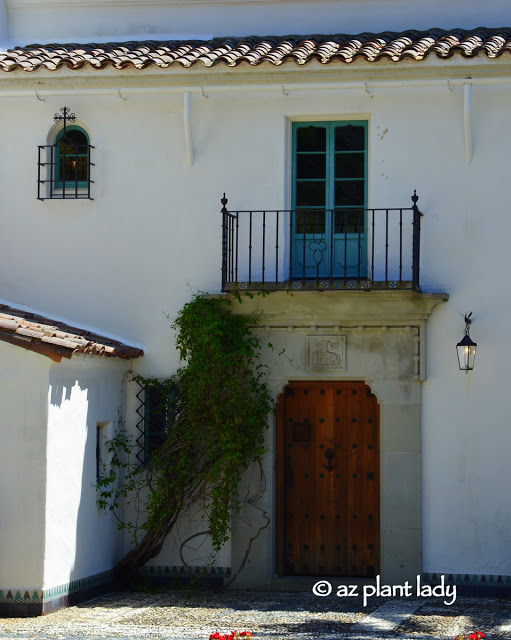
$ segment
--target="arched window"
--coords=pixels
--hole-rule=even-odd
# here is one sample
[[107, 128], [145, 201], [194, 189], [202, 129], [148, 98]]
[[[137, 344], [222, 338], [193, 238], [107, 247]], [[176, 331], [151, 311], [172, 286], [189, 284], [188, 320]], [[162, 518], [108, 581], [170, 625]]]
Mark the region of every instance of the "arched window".
[[91, 161], [91, 151], [94, 147], [90, 143], [89, 136], [83, 128], [75, 124], [75, 116], [68, 107], [62, 107], [59, 113], [55, 113], [54, 120], [58, 125], [63, 124], [62, 128], [53, 136], [53, 144], [38, 146], [38, 199], [91, 199], [91, 167], [95, 165]]
[[90, 156], [89, 149], [90, 148], [89, 139], [85, 131], [77, 126], [69, 126], [57, 135], [55, 147], [55, 161], [54, 174], [55, 182], [54, 186], [58, 189], [75, 188], [86, 188], [89, 181], [89, 160]]

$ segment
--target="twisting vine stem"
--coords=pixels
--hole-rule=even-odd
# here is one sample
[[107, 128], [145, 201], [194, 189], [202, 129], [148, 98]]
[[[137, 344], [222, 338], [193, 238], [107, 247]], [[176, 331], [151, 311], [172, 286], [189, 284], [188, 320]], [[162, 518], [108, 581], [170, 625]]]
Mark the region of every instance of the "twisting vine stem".
[[[177, 386], [179, 393], [173, 395], [172, 420], [168, 425], [166, 438], [160, 447], [152, 453], [149, 463], [143, 468], [128, 461], [131, 444], [125, 432], [120, 431], [110, 444], [111, 457], [110, 471], [100, 478], [97, 484], [100, 506], [118, 513], [124, 503], [136, 502], [138, 510], [144, 494], [144, 522], [139, 526], [132, 522], [120, 521], [120, 527], [129, 529], [134, 535], [135, 545], [116, 566], [117, 577], [129, 582], [136, 580], [138, 569], [160, 553], [164, 542], [183, 514], [192, 508], [199, 508], [205, 520], [214, 552], [218, 552], [229, 536], [231, 513], [240, 510], [241, 502], [237, 489], [242, 475], [251, 463], [260, 463], [264, 452], [264, 433], [273, 404], [265, 379], [265, 368], [260, 362], [260, 340], [249, 330], [255, 318], [231, 313], [228, 299], [196, 295], [181, 310], [172, 326], [176, 331], [176, 344], [181, 360], [185, 363], [173, 378], [158, 383], [164, 391]], [[169, 394], [161, 393], [168, 406]], [[253, 497], [247, 501], [253, 505]]]

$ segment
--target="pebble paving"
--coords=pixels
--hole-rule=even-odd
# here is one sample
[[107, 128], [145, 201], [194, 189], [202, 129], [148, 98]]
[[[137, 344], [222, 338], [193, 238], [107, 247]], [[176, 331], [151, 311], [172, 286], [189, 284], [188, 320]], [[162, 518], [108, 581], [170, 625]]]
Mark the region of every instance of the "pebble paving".
[[485, 598], [459, 598], [449, 607], [436, 598], [398, 598], [392, 599], [372, 598], [364, 608], [361, 598], [318, 597], [310, 593], [257, 592], [253, 591], [189, 592], [168, 591], [156, 594], [122, 592], [110, 594], [39, 618], [0, 619], [0, 638], [36, 640], [103, 640], [113, 638], [120, 640], [207, 640], [212, 632], [227, 633], [235, 629], [252, 631], [255, 640], [335, 640], [342, 637], [357, 640], [453, 640], [458, 633], [469, 633], [476, 630], [484, 632], [486, 640], [511, 640], [511, 599]]

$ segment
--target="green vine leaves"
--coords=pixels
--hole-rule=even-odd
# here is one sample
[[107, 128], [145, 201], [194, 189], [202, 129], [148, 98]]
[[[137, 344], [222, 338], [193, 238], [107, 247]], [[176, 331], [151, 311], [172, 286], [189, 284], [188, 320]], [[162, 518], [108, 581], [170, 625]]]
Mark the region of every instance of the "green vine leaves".
[[143, 533], [142, 539], [136, 539], [137, 525], [119, 519], [120, 527], [126, 527], [135, 535], [136, 545], [117, 566], [134, 570], [159, 553], [165, 539], [176, 524], [181, 514], [193, 507], [199, 507], [207, 524], [214, 552], [218, 552], [229, 537], [231, 512], [241, 508], [237, 489], [242, 475], [251, 463], [260, 463], [265, 450], [264, 437], [269, 414], [273, 409], [273, 401], [265, 381], [266, 371], [260, 360], [260, 342], [250, 329], [256, 318], [231, 313], [228, 299], [205, 296], [197, 294], [179, 312], [172, 326], [176, 333], [176, 346], [183, 365], [171, 379], [161, 381], [136, 378], [140, 385], [156, 385], [161, 399], [160, 411], [164, 417], [166, 435], [159, 447], [153, 447], [144, 467], [133, 462], [133, 443], [124, 430], [120, 430], [110, 444], [111, 461], [110, 470], [97, 483], [99, 507], [121, 513], [122, 501], [143, 501], [144, 521], [138, 529]]

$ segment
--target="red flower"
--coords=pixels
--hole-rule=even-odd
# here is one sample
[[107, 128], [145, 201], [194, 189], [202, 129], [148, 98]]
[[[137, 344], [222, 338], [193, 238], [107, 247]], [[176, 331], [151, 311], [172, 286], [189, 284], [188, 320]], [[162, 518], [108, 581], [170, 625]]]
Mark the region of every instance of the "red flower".
[[248, 638], [253, 637], [252, 633], [247, 631], [239, 632], [236, 630], [229, 634], [221, 635], [218, 631], [210, 635], [209, 640], [239, 640], [242, 638]]
[[[253, 637], [250, 631], [232, 631], [231, 633], [221, 636], [219, 632], [217, 631], [209, 636], [209, 640], [240, 640], [240, 638], [251, 638]], [[477, 637], [476, 640], [480, 640]]]

